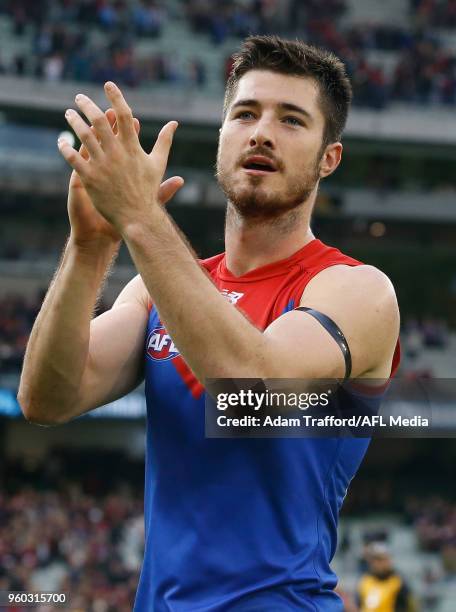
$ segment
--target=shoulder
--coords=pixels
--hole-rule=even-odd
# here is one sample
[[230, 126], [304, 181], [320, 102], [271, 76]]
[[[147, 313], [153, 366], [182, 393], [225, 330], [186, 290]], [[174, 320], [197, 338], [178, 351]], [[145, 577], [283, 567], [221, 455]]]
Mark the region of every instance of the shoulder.
[[352, 283], [356, 284], [363, 283], [371, 283], [376, 285], [393, 287], [391, 282], [387, 275], [377, 268], [371, 265], [364, 264], [356, 265], [348, 265], [340, 263], [326, 267], [313, 277], [307, 286], [309, 287], [327, 282], [348, 284], [346, 283]]
[[148, 311], [152, 304], [152, 302], [147, 289], [141, 276], [138, 274], [129, 281], [122, 290], [114, 303], [113, 308], [129, 303], [134, 303], [142, 307]]
[[309, 281], [303, 293], [301, 301], [316, 298], [323, 296], [335, 298], [339, 301], [346, 300], [361, 303], [365, 306], [372, 305], [376, 310], [383, 308], [397, 310], [397, 300], [393, 284], [386, 274], [373, 266], [367, 265], [350, 266], [346, 265], [335, 265], [322, 270]]

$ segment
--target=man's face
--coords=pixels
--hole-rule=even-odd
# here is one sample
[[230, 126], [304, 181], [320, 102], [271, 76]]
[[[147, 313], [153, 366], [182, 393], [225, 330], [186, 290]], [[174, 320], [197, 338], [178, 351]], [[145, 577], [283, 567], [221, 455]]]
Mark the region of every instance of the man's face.
[[385, 554], [380, 555], [373, 555], [369, 560], [369, 564], [371, 572], [375, 575], [381, 577], [387, 575], [392, 569], [392, 561], [389, 555]]
[[217, 158], [217, 179], [226, 196], [244, 218], [272, 219], [301, 205], [316, 188], [320, 177], [320, 162], [323, 154], [322, 143], [325, 121], [319, 106], [317, 85], [312, 79], [279, 74], [269, 71], [251, 70], [240, 79], [234, 98], [231, 103], [221, 130]]

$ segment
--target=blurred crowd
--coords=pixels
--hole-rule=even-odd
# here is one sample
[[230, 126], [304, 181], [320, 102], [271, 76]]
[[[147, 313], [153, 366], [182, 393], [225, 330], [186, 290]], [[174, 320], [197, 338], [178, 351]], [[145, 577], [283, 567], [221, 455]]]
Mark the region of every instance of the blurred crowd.
[[406, 506], [406, 511], [410, 521], [415, 528], [421, 549], [427, 552], [439, 552], [442, 557], [443, 567], [447, 576], [456, 577], [456, 505], [440, 497], [429, 498], [425, 503], [418, 499], [410, 499]]
[[[434, 566], [434, 580], [456, 580], [456, 507], [455, 502], [441, 496], [427, 497], [410, 497], [401, 500], [401, 509], [396, 511], [398, 516], [402, 516], [405, 523], [412, 527], [417, 539], [418, 549], [426, 553], [439, 553], [442, 564], [437, 572]], [[381, 544], [387, 547], [391, 546], [389, 529], [386, 521], [383, 526], [366, 532], [363, 537], [363, 548], [358, 563], [359, 571], [363, 572], [368, 569], [372, 544]], [[348, 534], [344, 534], [342, 544], [348, 551], [350, 545], [345, 542]], [[361, 514], [357, 508], [357, 514]]]
[[298, 27], [297, 35], [305, 35], [305, 31], [308, 20], [337, 20], [346, 13], [347, 5], [346, 0], [308, 0], [304, 3], [300, 0], [224, 0], [215, 4], [209, 0], [185, 0], [181, 3], [185, 6], [185, 14], [191, 28], [194, 32], [207, 34], [215, 45], [223, 43], [228, 37], [237, 37], [242, 38], [252, 33], [261, 34], [289, 34]]
[[[354, 545], [352, 538], [354, 534], [353, 527], [347, 522], [341, 533], [338, 550], [341, 562], [350, 567], [356, 558], [356, 573], [359, 577], [355, 589], [345, 589], [342, 580], [341, 594], [344, 600], [345, 612], [386, 611], [416, 612], [420, 610], [427, 612], [441, 609], [442, 600], [448, 600], [449, 587], [456, 579], [456, 507], [454, 502], [440, 496], [404, 498], [402, 494], [398, 506], [372, 506], [368, 503], [352, 506], [352, 510], [358, 517], [375, 516], [378, 522], [361, 531], [361, 544]], [[402, 517], [402, 523], [409, 526], [416, 542], [412, 549], [417, 563], [412, 570], [407, 555], [411, 553], [404, 542], [404, 525], [398, 525], [386, 518], [380, 518], [383, 507], [384, 516], [394, 512], [396, 517]], [[438, 553], [440, 558], [427, 556], [420, 559], [419, 550], [426, 553]], [[345, 503], [343, 512], [347, 515]]]
[[433, 351], [445, 351], [449, 344], [450, 334], [447, 322], [443, 319], [428, 316], [420, 320], [413, 317], [406, 317], [402, 332], [401, 339], [404, 354], [404, 358], [407, 362], [407, 372], [410, 377], [429, 378], [439, 375], [433, 368], [433, 359], [428, 359], [425, 366], [418, 366], [416, 365], [426, 351], [429, 357]]
[[22, 361], [26, 346], [33, 323], [38, 313], [44, 295], [41, 292], [33, 301], [29, 301], [21, 295], [8, 294], [0, 300], [0, 372], [4, 373], [17, 372], [21, 370]]
[[432, 348], [443, 349], [447, 346], [449, 331], [446, 322], [442, 319], [438, 319], [431, 317], [426, 317], [420, 320], [413, 317], [407, 317], [404, 324], [403, 335], [405, 342], [405, 347], [409, 357], [413, 358], [416, 357], [422, 348]]
[[4, 4], [4, 14], [11, 17], [11, 31], [17, 39], [28, 36], [31, 42], [28, 52], [17, 53], [8, 67], [0, 60], [0, 72], [18, 75], [29, 75], [49, 81], [67, 80], [100, 83], [110, 80], [132, 87], [153, 83], [172, 83], [204, 85], [206, 78], [205, 64], [198, 58], [188, 58], [184, 66], [177, 65], [175, 56], [159, 52], [151, 53], [138, 57], [136, 47], [141, 39], [156, 39], [161, 36], [163, 26], [168, 18], [166, 3], [153, 0], [140, 0], [129, 2], [122, 0], [17, 0]]
[[[167, 23], [174, 19], [184, 20], [188, 29], [188, 37], [206, 37], [218, 46], [229, 38], [242, 38], [251, 33], [276, 33], [297, 37], [332, 50], [344, 60], [353, 83], [355, 105], [380, 109], [395, 101], [417, 104], [456, 105], [456, 57], [445, 45], [438, 29], [456, 27], [456, 0], [411, 0], [409, 19], [404, 25], [377, 23], [350, 24], [348, 3], [344, 0], [228, 0], [215, 3], [208, 0], [184, 0], [168, 3], [160, 0], [35, 0], [0, 1], [0, 13], [11, 18], [11, 34], [18, 39], [30, 35], [31, 47], [27, 52], [18, 52], [7, 66], [0, 57], [0, 72], [21, 75], [30, 75], [50, 81], [71, 80], [101, 83], [109, 79], [133, 87], [157, 83], [204, 87], [208, 81], [208, 61], [203, 55], [179, 59], [179, 50], [172, 54], [157, 51], [147, 52], [137, 50], [143, 40], [161, 38]], [[371, 51], [387, 52], [394, 57], [393, 65], [372, 58]], [[226, 77], [233, 61], [228, 57], [220, 70], [220, 75]]]
[[143, 474], [142, 466], [116, 454], [85, 453], [81, 464], [81, 455], [74, 456], [60, 452], [48, 456], [41, 462], [30, 459], [2, 461], [0, 476], [0, 590], [15, 591], [47, 591], [64, 592], [69, 595], [71, 612], [128, 612], [132, 610], [143, 552], [143, 500], [142, 496]]
[[[22, 362], [28, 340], [33, 324], [38, 313], [45, 295], [45, 290], [40, 290], [34, 298], [30, 300], [19, 294], [9, 293], [0, 299], [0, 374], [19, 373], [22, 366]], [[108, 308], [101, 300], [97, 307], [96, 314], [99, 314]]]
[[447, 29], [456, 28], [456, 0], [410, 0], [410, 10], [418, 25], [431, 25], [435, 27], [443, 28]]
[[[353, 27], [344, 34], [340, 34], [335, 23], [329, 22], [311, 38], [316, 43], [331, 49], [344, 61], [353, 84], [355, 105], [381, 109], [394, 101], [406, 103], [424, 105], [433, 103], [449, 105], [454, 105], [456, 101], [456, 58], [426, 29], [412, 33], [397, 28], [381, 26]], [[388, 73], [380, 62], [367, 59], [368, 51], [374, 49], [395, 52], [394, 68]]]
[[[290, 27], [294, 24], [293, 33], [318, 46], [330, 49], [344, 61], [353, 84], [355, 105], [381, 109], [393, 101], [417, 104], [439, 103], [452, 105], [456, 103], [456, 58], [450, 50], [446, 49], [432, 23], [422, 19], [418, 25], [412, 12], [409, 22], [403, 25], [374, 22], [342, 26], [337, 18], [348, 12], [345, 3], [337, 1], [337, 10], [316, 11], [313, 3], [296, 3], [300, 10], [291, 14]], [[377, 59], [369, 59], [372, 51], [388, 52], [394, 59], [393, 66], [386, 69], [386, 64]]]

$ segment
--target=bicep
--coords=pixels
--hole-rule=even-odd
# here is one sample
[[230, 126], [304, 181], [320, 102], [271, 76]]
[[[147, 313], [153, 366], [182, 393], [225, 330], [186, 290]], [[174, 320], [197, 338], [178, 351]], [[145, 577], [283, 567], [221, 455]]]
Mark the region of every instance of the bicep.
[[91, 323], [88, 361], [82, 384], [83, 403], [86, 411], [113, 401], [133, 390], [142, 380], [144, 341], [148, 316], [148, 296], [141, 279], [138, 275], [128, 283], [115, 302], [112, 308], [94, 319]]
[[345, 361], [342, 351], [336, 342], [320, 322], [307, 313], [299, 311], [292, 311], [275, 320], [264, 332], [265, 336], [274, 344], [278, 368], [282, 371], [287, 378], [345, 378]]
[[[337, 266], [326, 270], [308, 286], [300, 303], [324, 314], [335, 323], [345, 337], [350, 351], [352, 364], [352, 377], [367, 376], [374, 378], [388, 377], [399, 328], [398, 310], [394, 292], [388, 279], [377, 270], [366, 266], [348, 269]], [[287, 366], [287, 376], [291, 378], [345, 378], [346, 363], [341, 346], [321, 323], [308, 313], [300, 311], [293, 311], [276, 319], [264, 332], [276, 345], [277, 359]]]

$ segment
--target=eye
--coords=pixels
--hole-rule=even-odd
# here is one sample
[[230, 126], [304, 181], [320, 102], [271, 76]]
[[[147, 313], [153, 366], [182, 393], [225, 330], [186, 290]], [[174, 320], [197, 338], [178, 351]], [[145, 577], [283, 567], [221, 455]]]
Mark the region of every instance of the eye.
[[240, 111], [236, 116], [237, 119], [249, 119], [255, 116], [253, 114], [251, 111]]
[[284, 117], [283, 120], [291, 125], [300, 126], [304, 125], [303, 124], [300, 120], [293, 116], [286, 116], [288, 117]]

